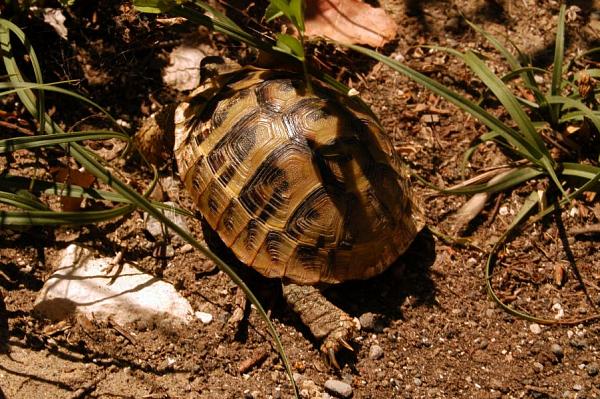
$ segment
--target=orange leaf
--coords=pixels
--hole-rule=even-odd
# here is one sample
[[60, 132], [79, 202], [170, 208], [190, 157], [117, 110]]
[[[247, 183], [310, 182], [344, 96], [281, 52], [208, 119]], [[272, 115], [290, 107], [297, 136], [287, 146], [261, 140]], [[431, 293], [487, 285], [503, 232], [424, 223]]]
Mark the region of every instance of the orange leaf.
[[[80, 186], [84, 188], [88, 188], [95, 182], [95, 176], [87, 172], [83, 171], [83, 172], [76, 169], [72, 169], [64, 167], [55, 167], [51, 172], [56, 182], [60, 182], [69, 185], [71, 184]], [[82, 198], [78, 198], [66, 196], [60, 196], [61, 208], [64, 211], [76, 211], [80, 209]]]
[[369, 45], [375, 47], [380, 47], [395, 37], [397, 30], [395, 22], [387, 15], [383, 9], [373, 7], [358, 0], [306, 0], [305, 22], [306, 34], [310, 36], [321, 36], [342, 42]]

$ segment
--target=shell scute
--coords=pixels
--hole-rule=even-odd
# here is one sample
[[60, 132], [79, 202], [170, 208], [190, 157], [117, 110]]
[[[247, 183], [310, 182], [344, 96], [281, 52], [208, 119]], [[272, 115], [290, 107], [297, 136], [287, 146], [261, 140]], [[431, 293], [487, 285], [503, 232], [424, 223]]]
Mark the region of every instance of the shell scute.
[[[207, 222], [240, 260], [266, 276], [282, 277], [298, 283], [310, 284], [319, 282], [334, 283], [352, 279], [364, 279], [381, 272], [405, 251], [418, 230], [413, 217], [414, 206], [391, 145], [375, 118], [351, 101], [319, 86], [314, 94], [307, 92], [302, 80], [288, 73], [251, 70], [245, 75], [241, 74], [206, 104], [194, 105], [193, 101], [176, 113], [176, 157], [188, 189]], [[194, 108], [202, 115], [194, 115]]]

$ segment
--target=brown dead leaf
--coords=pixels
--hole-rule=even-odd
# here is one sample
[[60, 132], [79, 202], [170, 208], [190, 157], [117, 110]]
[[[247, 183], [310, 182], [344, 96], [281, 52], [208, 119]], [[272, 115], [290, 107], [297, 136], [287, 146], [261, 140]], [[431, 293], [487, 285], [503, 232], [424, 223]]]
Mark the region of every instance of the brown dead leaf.
[[397, 30], [395, 22], [387, 15], [383, 9], [373, 7], [358, 0], [306, 0], [306, 7], [305, 20], [306, 36], [320, 36], [343, 42], [369, 45], [375, 47], [380, 47], [395, 37]]
[[[57, 167], [51, 171], [55, 181], [67, 184], [77, 185], [88, 189], [95, 181], [95, 176], [85, 171], [63, 167]], [[60, 196], [61, 209], [64, 211], [75, 211], [79, 210], [83, 199], [74, 197], [64, 196]]]

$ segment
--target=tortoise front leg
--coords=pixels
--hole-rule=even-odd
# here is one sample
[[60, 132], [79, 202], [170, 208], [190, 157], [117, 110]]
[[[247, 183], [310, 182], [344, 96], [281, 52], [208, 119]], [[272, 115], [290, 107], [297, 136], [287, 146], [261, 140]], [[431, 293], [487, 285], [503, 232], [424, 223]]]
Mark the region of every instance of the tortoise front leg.
[[353, 349], [348, 343], [353, 337], [358, 328], [353, 319], [346, 313], [327, 300], [319, 289], [312, 286], [287, 283], [283, 285], [283, 295], [288, 303], [299, 316], [304, 324], [309, 328], [314, 337], [323, 342], [320, 349], [332, 365], [339, 369], [335, 354], [344, 347], [352, 351]]

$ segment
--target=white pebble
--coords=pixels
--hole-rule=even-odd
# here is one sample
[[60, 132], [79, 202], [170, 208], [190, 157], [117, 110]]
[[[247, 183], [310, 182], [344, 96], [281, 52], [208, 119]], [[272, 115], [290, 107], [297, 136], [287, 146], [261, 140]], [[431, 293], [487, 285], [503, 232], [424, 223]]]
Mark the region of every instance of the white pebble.
[[196, 310], [195, 315], [201, 322], [205, 324], [209, 324], [213, 319], [213, 315], [209, 313], [198, 311], [197, 312]]
[[530, 331], [535, 334], [540, 334], [542, 330], [539, 324], [535, 323], [532, 323], [529, 327]]

